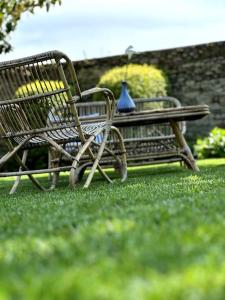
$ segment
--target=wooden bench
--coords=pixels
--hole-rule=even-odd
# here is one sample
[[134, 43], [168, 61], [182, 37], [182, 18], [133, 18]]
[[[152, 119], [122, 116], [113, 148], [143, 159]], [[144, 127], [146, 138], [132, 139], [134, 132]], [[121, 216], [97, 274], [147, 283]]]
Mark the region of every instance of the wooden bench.
[[[188, 109], [182, 108], [179, 100], [172, 97], [160, 97], [162, 98], [144, 99], [136, 100], [136, 112], [132, 114], [115, 114], [113, 124], [118, 127], [123, 136], [127, 153], [127, 158], [128, 166], [176, 162], [183, 161], [190, 169], [197, 170], [192, 154], [188, 157], [191, 152], [184, 138], [186, 127], [185, 119], [189, 120], [202, 118], [209, 113], [208, 106], [193, 106]], [[102, 102], [86, 102], [82, 103], [78, 103], [77, 106], [82, 122], [92, 122], [94, 118], [101, 119], [105, 114], [105, 104]], [[115, 142], [112, 135], [108, 141], [109, 146], [114, 150]], [[70, 144], [65, 147], [71, 147], [71, 152], [76, 147], [75, 143]], [[105, 166], [111, 165], [111, 161], [105, 158]], [[173, 125], [179, 122], [177, 131]], [[101, 135], [97, 138], [101, 139]], [[176, 122], [170, 122], [171, 120]]]

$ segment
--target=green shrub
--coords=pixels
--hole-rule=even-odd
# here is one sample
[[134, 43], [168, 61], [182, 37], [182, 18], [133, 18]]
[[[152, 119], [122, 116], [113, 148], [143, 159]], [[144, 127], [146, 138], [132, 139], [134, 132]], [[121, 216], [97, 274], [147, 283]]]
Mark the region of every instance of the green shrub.
[[51, 80], [39, 81], [37, 80], [21, 86], [16, 90], [16, 96], [18, 97], [31, 96], [37, 94], [54, 91], [58, 89], [64, 88], [64, 85], [62, 81], [55, 81]]
[[215, 127], [209, 134], [209, 137], [207, 137], [203, 139], [199, 139], [197, 140], [197, 144], [195, 145], [195, 149], [200, 159], [201, 158], [206, 158], [221, 157], [225, 157], [225, 129]]
[[126, 79], [130, 95], [133, 98], [149, 98], [153, 97], [164, 96], [167, 94], [168, 82], [166, 77], [164, 73], [159, 69], [151, 65], [146, 65], [130, 64], [120, 67], [116, 67], [106, 72], [100, 79], [97, 86], [102, 87], [106, 87], [112, 90], [114, 94], [116, 99], [118, 99], [121, 91], [121, 82], [126, 76]]
[[[37, 80], [24, 85], [23, 85], [17, 88], [16, 93], [15, 93], [17, 97], [25, 97], [44, 93], [58, 90], [64, 88], [64, 85], [62, 81], [52, 81], [54, 80], [39, 81]], [[45, 98], [44, 102], [42, 99], [36, 99], [31, 102], [29, 106], [26, 106], [27, 117], [29, 122], [32, 122], [32, 117], [35, 111], [37, 115], [37, 111], [43, 123], [46, 123], [47, 118], [49, 111], [51, 98], [49, 96], [49, 101]], [[60, 96], [56, 95], [52, 98], [54, 102], [54, 100], [58, 100]], [[62, 98], [63, 102], [64, 98]]]

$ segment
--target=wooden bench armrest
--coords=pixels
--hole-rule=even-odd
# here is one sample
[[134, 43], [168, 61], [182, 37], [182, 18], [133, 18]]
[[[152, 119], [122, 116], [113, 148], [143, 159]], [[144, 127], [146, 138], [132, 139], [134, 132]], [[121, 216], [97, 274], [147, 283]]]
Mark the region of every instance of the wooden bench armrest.
[[147, 98], [139, 99], [134, 99], [134, 100], [136, 104], [141, 103], [152, 103], [157, 102], [155, 103], [160, 102], [168, 102], [172, 103], [174, 107], [180, 107], [182, 106], [180, 101], [176, 98], [168, 96], [162, 96], [160, 97]]

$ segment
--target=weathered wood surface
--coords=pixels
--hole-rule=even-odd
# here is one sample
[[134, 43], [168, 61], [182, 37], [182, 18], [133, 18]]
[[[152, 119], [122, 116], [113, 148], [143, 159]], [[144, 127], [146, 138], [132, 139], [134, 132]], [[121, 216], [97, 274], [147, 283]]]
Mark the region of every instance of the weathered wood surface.
[[[134, 125], [141, 125], [150, 124], [165, 123], [171, 120], [180, 121], [186, 121], [197, 120], [205, 117], [210, 113], [208, 105], [199, 105], [195, 106], [191, 106], [171, 108], [148, 110], [130, 113], [131, 114], [116, 114], [113, 119], [113, 123], [115, 126], [124, 127]], [[90, 117], [81, 117], [81, 120], [85, 120], [85, 123], [91, 122], [95, 121], [96, 117]], [[100, 120], [104, 118], [104, 116], [99, 116], [97, 120]]]

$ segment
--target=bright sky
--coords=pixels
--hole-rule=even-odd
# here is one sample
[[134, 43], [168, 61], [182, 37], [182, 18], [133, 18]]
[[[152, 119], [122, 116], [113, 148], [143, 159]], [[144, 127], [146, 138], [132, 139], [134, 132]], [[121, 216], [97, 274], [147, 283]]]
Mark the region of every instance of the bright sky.
[[5, 60], [18, 58], [39, 53], [45, 51], [56, 49], [64, 52], [74, 60], [122, 54], [129, 45], [133, 45], [136, 51], [146, 51], [204, 43], [225, 40], [225, 0], [62, 0], [62, 5], [58, 6], [52, 7], [48, 13], [43, 9], [41, 10], [37, 9], [35, 15], [25, 14], [19, 23], [17, 29], [11, 36], [10, 40], [14, 48], [13, 52], [6, 55], [0, 55], [0, 61]]

